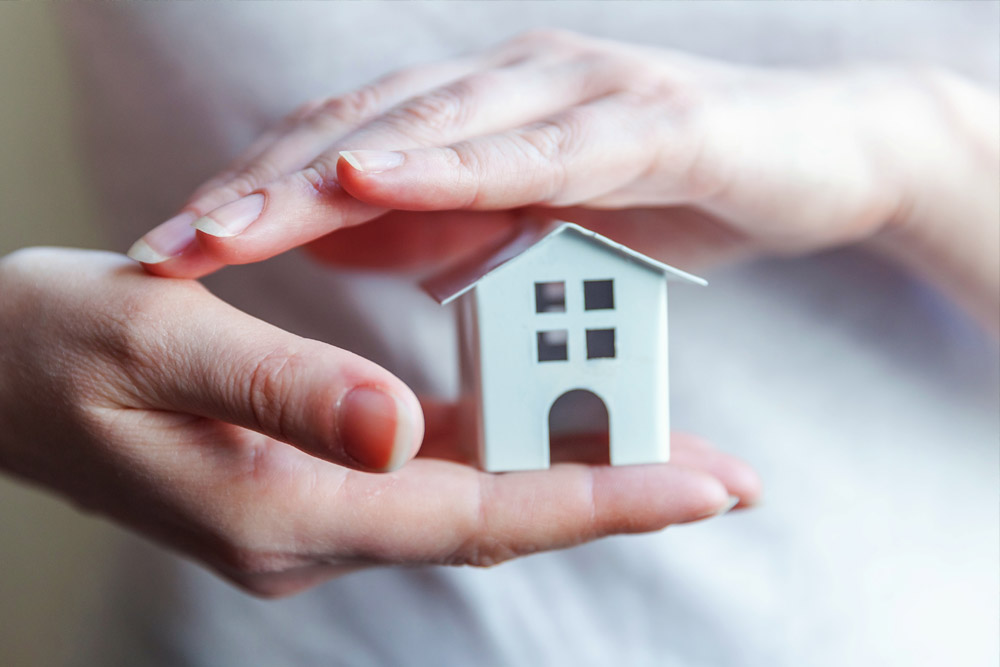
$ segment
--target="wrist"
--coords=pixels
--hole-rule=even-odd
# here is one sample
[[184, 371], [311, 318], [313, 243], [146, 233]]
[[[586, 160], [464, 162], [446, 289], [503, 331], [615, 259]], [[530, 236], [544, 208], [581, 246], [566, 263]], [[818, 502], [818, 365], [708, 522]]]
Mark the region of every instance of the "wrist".
[[897, 188], [898, 204], [895, 213], [871, 240], [873, 248], [937, 285], [990, 329], [1000, 332], [1000, 139], [998, 96], [941, 69], [899, 70], [880, 94], [872, 95], [873, 108], [867, 110], [869, 138], [882, 165], [889, 170]]

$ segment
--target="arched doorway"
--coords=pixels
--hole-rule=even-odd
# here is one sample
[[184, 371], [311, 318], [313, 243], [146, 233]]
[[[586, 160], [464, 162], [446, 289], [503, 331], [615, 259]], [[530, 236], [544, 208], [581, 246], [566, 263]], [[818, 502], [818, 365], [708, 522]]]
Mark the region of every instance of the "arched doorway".
[[603, 400], [593, 392], [582, 389], [575, 389], [562, 394], [551, 406], [548, 417], [550, 461], [554, 463], [569, 461], [597, 464], [610, 464], [610, 431], [608, 410]]

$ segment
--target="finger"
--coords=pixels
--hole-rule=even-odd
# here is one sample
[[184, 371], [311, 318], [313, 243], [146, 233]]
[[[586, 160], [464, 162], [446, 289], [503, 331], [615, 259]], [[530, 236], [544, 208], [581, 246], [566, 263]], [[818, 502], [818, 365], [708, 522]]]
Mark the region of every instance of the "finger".
[[469, 56], [394, 72], [369, 85], [343, 95], [305, 105], [260, 138], [231, 165], [198, 189], [178, 214], [147, 233], [132, 246], [127, 254], [144, 265], [153, 274], [178, 277], [199, 277], [219, 268], [224, 264], [205, 255], [195, 242], [196, 233], [191, 224], [211, 211], [237, 200], [266, 183], [304, 167], [326, 149], [331, 142], [397, 103], [420, 92], [463, 76], [490, 61], [486, 56], [478, 57]]
[[[671, 465], [683, 467], [709, 474], [723, 484], [730, 498], [738, 498], [737, 508], [751, 507], [758, 502], [761, 492], [761, 481], [756, 472], [746, 463], [713, 447], [710, 443], [693, 435], [675, 432], [671, 438]], [[438, 401], [425, 398], [422, 403], [426, 426], [424, 442], [419, 456], [475, 464], [477, 455], [473, 445], [463, 440], [456, 426], [462, 407], [454, 403]], [[550, 454], [552, 462], [600, 463], [607, 464], [609, 460], [609, 443], [606, 433], [574, 435], [571, 443], [550, 443]]]
[[219, 189], [239, 174], [251, 174], [253, 164], [273, 146], [298, 128], [310, 118], [322, 102], [321, 100], [312, 100], [300, 106], [258, 137], [222, 170], [196, 188], [187, 201], [187, 206], [194, 205], [208, 194]]
[[354, 148], [403, 148], [442, 145], [459, 140], [520, 126], [612, 91], [621, 83], [620, 65], [606, 60], [594, 61], [574, 58], [542, 64], [535, 60], [480, 71], [407, 100], [373, 119], [337, 142], [335, 149], [319, 157], [316, 161], [326, 173], [335, 173], [339, 150]]
[[[235, 431], [197, 428], [193, 444], [188, 433], [178, 454], [153, 466], [153, 474], [180, 479], [186, 487], [177, 493], [183, 505], [192, 497], [204, 500], [192, 511], [216, 538], [195, 540], [193, 554], [252, 591], [268, 595], [285, 595], [342, 572], [345, 567], [393, 563], [435, 563], [489, 565], [520, 555], [573, 545], [609, 534], [642, 532], [714, 516], [728, 508], [732, 491], [705, 470], [671, 464], [611, 468], [559, 463], [546, 471], [492, 475], [449, 461], [419, 458], [397, 472], [379, 476], [358, 473], [324, 463], [266, 439], [234, 446], [226, 441], [246, 441]], [[707, 448], [682, 435], [676, 435], [675, 452]], [[204, 498], [216, 498], [222, 488], [226, 496], [206, 504]], [[204, 550], [205, 545], [224, 544], [225, 548]], [[730, 458], [730, 466], [746, 465]], [[722, 453], [717, 468], [728, 458]]]
[[[557, 108], [601, 93], [614, 83], [613, 76], [596, 76], [592, 68], [578, 62], [567, 62], [542, 68], [535, 65], [519, 65], [480, 72], [408, 101], [379, 117], [360, 130], [338, 141], [337, 146], [367, 145], [384, 146], [434, 145], [504, 126], [517, 125], [546, 114]], [[319, 157], [305, 170], [265, 185], [248, 197], [215, 210], [194, 223], [199, 232], [199, 247], [214, 259], [227, 264], [238, 264], [262, 260], [316, 239], [337, 229], [369, 220], [383, 211], [375, 208], [359, 216], [345, 215], [344, 206], [355, 206], [344, 198], [343, 191], [336, 182], [336, 165], [338, 152]]]
[[[310, 160], [317, 154], [315, 147], [342, 137], [346, 130], [353, 129], [405, 100], [478, 72], [514, 67], [528, 60], [541, 66], [566, 60], [580, 50], [580, 36], [554, 31], [526, 34], [482, 52], [474, 52], [447, 60], [401, 69], [346, 95], [308, 102], [290, 116], [285, 123], [260, 139], [217, 179], [223, 181], [234, 173], [245, 171], [244, 167], [260, 161], [268, 162], [267, 151], [278, 150], [277, 154], [296, 155], [279, 144], [305, 144], [308, 150], [297, 155], [307, 155]], [[607, 69], [607, 61], [602, 60], [597, 63]], [[301, 130], [305, 130], [302, 136], [297, 136]], [[332, 131], [322, 132], [324, 127]], [[202, 187], [199, 192], [209, 189]]]
[[[350, 196], [335, 182], [325, 183], [313, 170], [303, 170], [279, 181], [284, 198], [297, 200], [302, 208], [297, 211], [268, 206], [265, 196], [258, 192], [228, 203], [212, 212], [212, 224], [223, 230], [223, 225], [246, 226], [266, 211], [273, 224], [260, 226], [245, 235], [252, 241], [247, 246], [231, 246], [208, 234], [201, 234], [191, 225], [198, 220], [206, 220], [198, 210], [186, 210], [155, 228], [134, 243], [127, 252], [128, 257], [142, 264], [147, 271], [156, 275], [180, 278], [198, 278], [213, 272], [228, 264], [245, 264], [273, 256], [302, 243], [288, 239], [313, 239], [340, 228], [366, 222], [383, 214], [386, 209], [366, 204]], [[274, 247], [275, 251], [267, 253], [260, 252], [261, 247]]]
[[672, 437], [671, 464], [696, 470], [710, 474], [717, 479], [725, 486], [730, 497], [739, 499], [734, 508], [743, 509], [759, 503], [762, 487], [760, 477], [751, 466], [731, 455], [718, 450], [702, 439], [692, 435], [675, 433]]
[[547, 471], [493, 475], [480, 473], [462, 464], [418, 458], [402, 470], [385, 476], [357, 475], [328, 468], [309, 474], [316, 480], [307, 486], [299, 482], [284, 490], [280, 484], [264, 490], [246, 485], [239, 490], [252, 495], [251, 511], [220, 519], [224, 531], [232, 533], [232, 525], [253, 525], [253, 531], [236, 529], [243, 547], [231, 564], [213, 564], [224, 575], [256, 594], [272, 597], [292, 594], [354, 569], [377, 564], [440, 564], [489, 566], [523, 555], [572, 546], [613, 534], [651, 532], [671, 525], [714, 517], [732, 504], [722, 484], [705, 473], [669, 465], [602, 467], [560, 464]]
[[221, 267], [220, 263], [201, 252], [196, 243], [196, 231], [191, 225], [198, 217], [197, 211], [185, 210], [157, 226], [135, 242], [127, 251], [127, 257], [141, 264], [147, 271], [156, 275], [184, 278], [197, 278], [210, 273]]
[[350, 150], [338, 163], [339, 180], [344, 189], [357, 198], [374, 205], [405, 210], [439, 210], [458, 209], [491, 210], [533, 205], [568, 206], [597, 200], [622, 191], [631, 193], [628, 203], [633, 206], [674, 204], [698, 198], [700, 190], [692, 185], [691, 174], [697, 150], [697, 139], [674, 125], [667, 110], [634, 94], [614, 93], [573, 108], [548, 119], [513, 130], [440, 147], [387, 152], [363, 150]]
[[201, 189], [188, 203], [188, 207], [206, 213], [255, 190], [266, 183], [306, 166], [334, 142], [404, 100], [457, 79], [482, 66], [483, 58], [468, 56], [392, 72], [371, 83], [345, 94], [307, 103], [282, 123], [277, 131], [256, 142], [249, 152], [223, 173], [216, 177], [214, 187]]
[[410, 390], [389, 372], [356, 355], [319, 342], [300, 338], [246, 315], [211, 296], [193, 282], [190, 290], [157, 291], [155, 302], [135, 303], [131, 339], [139, 341], [134, 352], [117, 361], [124, 366], [144, 407], [192, 414], [252, 429], [295, 446], [312, 455], [358, 469], [381, 471], [397, 468], [414, 455], [423, 436], [423, 422], [419, 404]]
[[[349, 562], [426, 562], [456, 564], [491, 565], [517, 556], [574, 545], [611, 534], [649, 532], [672, 524], [694, 521], [712, 516], [730, 504], [725, 486], [707, 473], [673, 465], [625, 466], [617, 467], [558, 464], [545, 471], [492, 475], [450, 462], [418, 458], [394, 475], [388, 487], [375, 478], [351, 475], [338, 487], [336, 504], [351, 508], [352, 521], [322, 522], [315, 525], [328, 531], [322, 542], [340, 559]], [[376, 487], [383, 490], [373, 502]]]
[[[512, 67], [529, 60], [542, 68], [553, 62], [563, 62], [580, 53], [584, 40], [574, 35], [556, 31], [540, 31], [523, 35], [480, 54], [467, 56], [443, 63], [404, 70], [360, 90], [315, 106], [307, 105], [281, 127], [255, 144], [234, 166], [205, 185], [179, 214], [137, 241], [126, 253], [151, 272], [174, 277], [200, 277], [228, 263], [242, 263], [272, 255], [323, 235], [316, 225], [306, 224], [289, 234], [279, 234], [286, 240], [279, 250], [264, 255], [255, 243], [263, 244], [275, 234], [249, 234], [237, 241], [212, 242], [211, 236], [232, 237], [256, 219], [248, 210], [264, 211], [257, 204], [235, 205], [235, 201], [259, 188], [265, 182], [315, 157], [332, 139], [405, 98], [475, 71]], [[336, 156], [290, 178], [284, 193], [292, 203], [303, 185], [311, 184], [326, 193], [334, 188]], [[610, 77], [582, 77], [587, 68], [579, 63], [565, 82], [578, 86]], [[195, 233], [188, 226], [192, 219], [204, 221], [203, 243], [195, 245]], [[316, 196], [299, 201], [307, 218], [316, 210]], [[342, 215], [327, 219], [326, 232], [344, 226]], [[366, 222], [379, 214], [375, 211], [351, 223]], [[433, 111], [435, 102], [410, 108]], [[338, 197], [329, 197], [325, 203], [335, 207]], [[531, 100], [515, 91], [514, 99]], [[564, 85], [558, 77], [555, 86]], [[248, 247], [239, 247], [244, 240]], [[499, 106], [509, 105], [509, 99]]]
[[560, 464], [544, 472], [489, 475], [452, 462], [418, 459], [390, 476], [352, 475], [337, 478], [336, 484], [313, 487], [323, 491], [284, 516], [293, 517], [280, 532], [300, 544], [311, 545], [305, 554], [256, 567], [253, 576], [226, 574], [253, 591], [271, 596], [292, 594], [349, 570], [375, 564], [433, 564], [491, 566], [520, 556], [572, 546], [611, 535], [650, 532], [672, 525], [710, 518], [731, 505], [720, 482], [703, 473], [669, 465], [606, 467]]

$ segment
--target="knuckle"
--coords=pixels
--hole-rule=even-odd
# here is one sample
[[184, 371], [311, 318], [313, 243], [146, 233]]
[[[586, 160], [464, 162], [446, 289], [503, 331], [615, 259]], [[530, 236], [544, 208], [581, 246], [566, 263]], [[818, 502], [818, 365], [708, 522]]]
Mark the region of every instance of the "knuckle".
[[262, 600], [275, 600], [283, 598], [294, 592], [285, 590], [283, 587], [274, 585], [270, 577], [254, 575], [236, 575], [228, 574], [229, 580], [245, 593]]
[[693, 116], [710, 104], [708, 89], [703, 86], [684, 78], [656, 73], [632, 74], [627, 80], [627, 87], [621, 91], [620, 98], [625, 103], [635, 107], [653, 110], [660, 114], [675, 119], [681, 119]]
[[552, 162], [557, 160], [562, 156], [569, 141], [570, 129], [564, 120], [551, 120], [536, 123], [519, 134], [524, 150], [531, 157], [537, 158], [544, 162]]
[[199, 211], [203, 209], [200, 207], [214, 200], [219, 197], [218, 192], [225, 187], [228, 182], [236, 176], [237, 171], [230, 169], [216, 175], [196, 188], [195, 190], [186, 201], [183, 208], [191, 208]]
[[497, 526], [496, 508], [493, 482], [485, 479], [480, 484], [470, 503], [465, 528], [468, 537], [455, 548], [443, 562], [449, 565], [462, 565], [483, 568], [492, 567], [525, 553], [514, 546], [514, 541], [504, 536]]
[[417, 97], [390, 111], [385, 118], [387, 123], [396, 126], [403, 125], [408, 135], [416, 132], [421, 134], [438, 133], [463, 125], [469, 118], [471, 111], [469, 98], [475, 92], [466, 80], [461, 80]]
[[[177, 299], [172, 290], [158, 289], [154, 286], [146, 289], [131, 290], [121, 297], [120, 309], [106, 315], [114, 325], [111, 330], [120, 334], [111, 338], [112, 342], [120, 343], [118, 350], [126, 359], [132, 357], [132, 352], [147, 348], [152, 343], [162, 342], [164, 338], [159, 332], [169, 330], [166, 326], [169, 322], [171, 310]], [[177, 287], [182, 291], [186, 291], [187, 283], [180, 283]]]
[[463, 141], [446, 147], [444, 147], [449, 168], [456, 170], [470, 172], [475, 172], [479, 171], [482, 161], [477, 152], [473, 144], [467, 141]]
[[248, 165], [242, 169], [230, 180], [229, 187], [242, 197], [279, 177], [280, 173], [270, 161], [262, 160]]
[[514, 66], [501, 66], [496, 68], [483, 70], [453, 82], [444, 87], [443, 90], [447, 90], [462, 103], [462, 110], [467, 117], [474, 109], [474, 103], [488, 95], [491, 91], [508, 89], [512, 83], [516, 86], [520, 84], [520, 73], [514, 71]]
[[193, 298], [201, 298], [207, 291], [201, 284], [193, 281], [179, 281], [169, 285], [169, 289], [161, 289], [159, 285], [130, 291], [121, 297], [120, 309], [103, 314], [108, 326], [101, 328], [100, 347], [125, 367], [148, 366], [158, 366], [170, 352], [171, 344], [169, 332], [173, 330], [172, 321], [177, 312], [191, 308]]
[[205, 214], [224, 204], [246, 196], [282, 176], [270, 162], [260, 161], [244, 167], [237, 172], [228, 175], [224, 181], [219, 183], [211, 189], [199, 195], [190, 205]]
[[293, 378], [298, 376], [296, 368], [303, 365], [300, 353], [293, 348], [285, 346], [267, 352], [262, 358], [249, 365], [246, 377], [239, 380], [245, 393], [245, 398], [255, 421], [262, 429], [281, 440], [288, 441], [290, 433], [289, 412], [288, 408], [290, 396], [294, 389]]
[[332, 156], [326, 155], [319, 156], [309, 165], [295, 174], [294, 178], [299, 186], [307, 189], [321, 196], [327, 195], [332, 187], [337, 188], [336, 172], [339, 155], [336, 154]]
[[191, 309], [193, 304], [208, 292], [201, 284], [193, 281], [177, 281], [167, 285], [148, 283], [145, 288], [129, 290], [119, 297], [118, 307], [94, 312], [95, 325], [87, 329], [83, 343], [95, 360], [103, 360], [116, 369], [114, 384], [129, 401], [136, 401], [136, 405], [168, 405], [170, 399], [163, 394], [164, 388], [163, 377], [173, 373], [189, 375], [184, 366], [189, 355], [183, 340], [174, 335], [176, 313]]
[[208, 560], [220, 573], [248, 593], [260, 598], [271, 599], [285, 595], [283, 587], [276, 585], [276, 579], [299, 565], [301, 560], [282, 553], [278, 553], [252, 547], [244, 546], [230, 539], [223, 539], [214, 549]]
[[500, 540], [492, 537], [485, 536], [471, 540], [464, 544], [445, 562], [449, 565], [471, 566], [478, 568], [490, 568], [525, 554], [517, 550]]
[[522, 150], [528, 159], [541, 164], [537, 186], [540, 193], [540, 202], [552, 204], [564, 189], [567, 181], [565, 161], [568, 155], [574, 151], [580, 132], [574, 129], [575, 122], [568, 116], [562, 119], [538, 123], [519, 135]]
[[[237, 576], [242, 580], [246, 581], [282, 571], [285, 567], [274, 556], [249, 545], [258, 538], [259, 528], [241, 527], [239, 528], [228, 528], [225, 535], [219, 539], [219, 544], [214, 548], [213, 559], [218, 566], [226, 572]], [[254, 535], [246, 535], [251, 531]]]
[[290, 113], [285, 116], [282, 122], [285, 125], [292, 125], [300, 123], [309, 117], [325, 104], [330, 98], [319, 98], [310, 100], [298, 106]]
[[264, 493], [263, 498], [256, 492], [252, 502], [223, 501], [215, 504], [216, 516], [203, 524], [198, 540], [200, 547], [195, 554], [223, 576], [250, 594], [264, 598], [281, 597], [291, 592], [285, 581], [287, 574], [301, 568], [315, 565], [323, 561], [303, 549], [297, 538], [287, 530], [285, 515], [275, 513], [276, 504], [272, 494]]
[[485, 178], [483, 170], [487, 160], [476, 150], [475, 144], [465, 141], [444, 148], [451, 170], [459, 174], [465, 183], [458, 189], [469, 192], [468, 196], [460, 207], [472, 207], [480, 201], [481, 191], [481, 185]]
[[382, 107], [383, 97], [380, 86], [374, 84], [369, 84], [344, 95], [331, 98], [321, 103], [314, 112], [316, 119], [321, 122], [332, 120], [339, 122], [358, 122], [376, 113]]
[[210, 189], [200, 193], [185, 206], [202, 214], [206, 214], [223, 205], [241, 198], [256, 189], [251, 186], [238, 175], [234, 174], [230, 178]]

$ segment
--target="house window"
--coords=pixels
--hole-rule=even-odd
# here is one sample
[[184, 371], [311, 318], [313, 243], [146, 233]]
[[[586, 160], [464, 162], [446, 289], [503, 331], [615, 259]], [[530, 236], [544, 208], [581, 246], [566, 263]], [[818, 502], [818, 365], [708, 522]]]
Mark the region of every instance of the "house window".
[[551, 330], [537, 332], [538, 362], [560, 361], [564, 361], [568, 359], [568, 334], [567, 330]]
[[535, 282], [535, 301], [537, 313], [566, 312], [565, 297], [565, 282], [561, 281], [555, 282]]
[[584, 300], [585, 310], [597, 310], [614, 309], [614, 299], [613, 280], [588, 280], [584, 281]]
[[611, 329], [590, 329], [586, 330], [587, 359], [608, 358], [616, 358], [615, 329]]

